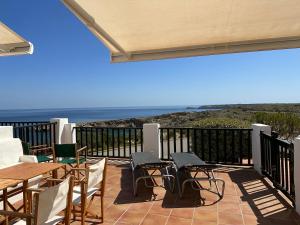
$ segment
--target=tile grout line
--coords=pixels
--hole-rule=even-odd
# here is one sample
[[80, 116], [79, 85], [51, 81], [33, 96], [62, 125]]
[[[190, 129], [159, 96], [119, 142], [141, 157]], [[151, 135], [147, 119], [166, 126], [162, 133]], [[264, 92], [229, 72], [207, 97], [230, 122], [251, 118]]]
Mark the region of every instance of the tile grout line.
[[142, 219], [140, 223], [138, 224], [141, 225], [142, 224], [146, 217], [148, 215], [154, 204], [154, 202], [152, 202], [152, 204], [149, 208], [147, 212], [143, 218]]
[[196, 208], [194, 206], [193, 214], [191, 222], [191, 225], [193, 225], [195, 212]]
[[[245, 225], [245, 221], [243, 211], [242, 209], [240, 199], [239, 201], [239, 206], [240, 212], [242, 217], [243, 225]], [[237, 197], [238, 195], [237, 196], [238, 191], [237, 193], [237, 187], [239, 186], [235, 185], [234, 186], [236, 194]]]
[[169, 215], [167, 217], [167, 221], [166, 219], [165, 225], [167, 225], [169, 219], [173, 210], [174, 209], [171, 209]]
[[219, 224], [219, 201], [217, 204], [217, 225]]
[[132, 206], [131, 204], [119, 217], [113, 224], [115, 225], [120, 219]]

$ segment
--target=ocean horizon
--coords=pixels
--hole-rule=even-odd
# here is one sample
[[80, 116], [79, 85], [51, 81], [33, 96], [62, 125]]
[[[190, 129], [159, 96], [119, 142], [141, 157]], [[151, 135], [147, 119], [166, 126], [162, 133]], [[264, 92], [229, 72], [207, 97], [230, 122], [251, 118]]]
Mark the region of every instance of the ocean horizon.
[[26, 122], [33, 121], [47, 121], [51, 118], [69, 118], [69, 122], [81, 122], [102, 121], [124, 119], [136, 118], [152, 116], [156, 116], [164, 114], [174, 113], [178, 112], [182, 112], [205, 111], [201, 109], [191, 108], [187, 108], [191, 106], [144, 106], [142, 107], [101, 107], [79, 108], [63, 108], [41, 109], [6, 109], [0, 110], [0, 122], [4, 122], [13, 121], [13, 122], [22, 121]]

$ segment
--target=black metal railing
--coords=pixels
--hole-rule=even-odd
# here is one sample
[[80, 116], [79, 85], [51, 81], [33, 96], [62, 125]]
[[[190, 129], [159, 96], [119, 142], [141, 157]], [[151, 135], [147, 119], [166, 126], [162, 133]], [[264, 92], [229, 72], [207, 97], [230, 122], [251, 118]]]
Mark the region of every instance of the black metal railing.
[[261, 157], [262, 173], [270, 179], [273, 183], [274, 187], [280, 190], [291, 200], [294, 205], [295, 203], [294, 166], [294, 146], [291, 142], [284, 140], [278, 138], [278, 134], [274, 133], [274, 132], [270, 135], [261, 132]]
[[49, 121], [36, 121], [32, 122], [24, 121], [0, 121], [0, 126], [10, 126], [17, 127], [31, 125], [42, 124], [49, 123]]
[[174, 152], [194, 152], [202, 159], [207, 162], [227, 164], [248, 165], [252, 165], [251, 136], [252, 129], [239, 129], [223, 128], [225, 129], [209, 128], [160, 128], [162, 159], [169, 160], [170, 158], [170, 154]]
[[100, 127], [75, 127], [76, 131], [76, 143], [82, 147], [87, 145], [88, 149], [88, 156], [95, 157], [100, 157], [104, 156], [107, 157], [124, 158], [128, 158], [132, 152], [143, 152], [143, 128], [138, 128]]
[[19, 138], [24, 142], [28, 143], [32, 146], [38, 145], [42, 145], [46, 144], [49, 146], [55, 143], [55, 138], [56, 134], [55, 133], [55, 129], [56, 123], [51, 123], [47, 122], [49, 123], [43, 123], [31, 125], [19, 126], [13, 128], [15, 138]]

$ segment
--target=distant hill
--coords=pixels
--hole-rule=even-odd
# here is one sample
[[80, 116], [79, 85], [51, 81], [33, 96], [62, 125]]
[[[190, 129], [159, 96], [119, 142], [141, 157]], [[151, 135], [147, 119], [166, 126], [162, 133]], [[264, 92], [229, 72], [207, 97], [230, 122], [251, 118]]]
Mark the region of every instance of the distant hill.
[[300, 103], [276, 103], [272, 104], [268, 103], [269, 104], [234, 104], [214, 105], [206, 105], [198, 107], [198, 109], [206, 109], [204, 110], [211, 109], [238, 109], [244, 111], [253, 111], [272, 112], [287, 112], [300, 113]]

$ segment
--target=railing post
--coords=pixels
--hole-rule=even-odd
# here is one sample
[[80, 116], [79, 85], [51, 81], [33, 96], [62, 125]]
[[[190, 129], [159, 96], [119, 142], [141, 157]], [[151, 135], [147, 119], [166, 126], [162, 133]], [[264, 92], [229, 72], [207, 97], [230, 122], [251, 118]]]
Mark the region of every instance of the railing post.
[[252, 130], [253, 128], [252, 135], [252, 157], [254, 168], [259, 174], [262, 174], [261, 169], [262, 165], [261, 160], [261, 145], [260, 132], [262, 131], [265, 133], [270, 135], [271, 133], [271, 128], [269, 125], [261, 124], [252, 124]]
[[297, 136], [294, 142], [294, 175], [295, 193], [295, 204], [297, 213], [300, 215], [300, 136]]
[[278, 181], [278, 172], [279, 152], [279, 146], [276, 140], [278, 138], [279, 134], [277, 132], [273, 131], [271, 133], [272, 140], [271, 145], [271, 159], [272, 175], [275, 179], [276, 182], [275, 181], [274, 185], [275, 187], [275, 183]]
[[147, 124], [143, 124], [143, 151], [146, 152], [151, 152], [156, 156], [160, 158], [161, 158], [161, 152], [160, 133], [160, 124], [156, 123], [151, 123]]
[[65, 144], [71, 144], [76, 143], [76, 131], [75, 126], [76, 128], [76, 123], [69, 123], [64, 125], [64, 136], [62, 142]]
[[59, 144], [65, 143], [64, 142], [64, 130], [65, 124], [68, 124], [68, 118], [54, 118], [50, 119], [51, 124], [52, 123], [56, 123], [55, 130], [55, 138], [56, 142], [54, 143]]

